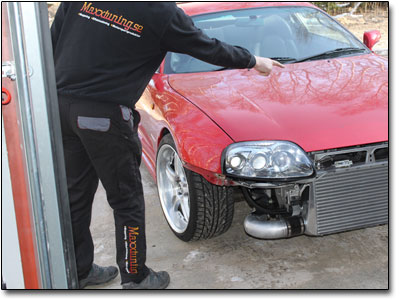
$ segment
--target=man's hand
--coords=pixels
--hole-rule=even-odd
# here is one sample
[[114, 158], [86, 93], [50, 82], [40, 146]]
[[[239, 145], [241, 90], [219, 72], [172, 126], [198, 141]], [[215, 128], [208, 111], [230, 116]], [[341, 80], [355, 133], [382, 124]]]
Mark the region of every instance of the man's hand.
[[285, 68], [285, 66], [278, 62], [267, 58], [255, 56], [256, 60], [256, 64], [254, 67], [255, 69], [263, 75], [269, 76], [274, 66], [282, 68]]

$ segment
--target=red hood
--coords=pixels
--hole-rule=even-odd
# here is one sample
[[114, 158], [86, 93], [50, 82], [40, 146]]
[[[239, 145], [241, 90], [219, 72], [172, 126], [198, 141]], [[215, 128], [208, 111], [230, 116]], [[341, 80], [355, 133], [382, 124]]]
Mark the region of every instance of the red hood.
[[313, 151], [380, 142], [388, 140], [388, 81], [387, 60], [373, 54], [360, 56], [317, 61], [287, 65], [285, 69], [274, 69], [270, 77], [259, 75], [255, 70], [232, 70], [220, 72], [170, 75], [169, 80], [171, 87], [197, 106], [213, 120], [236, 142], [252, 140], [287, 140], [297, 143], [306, 151]]

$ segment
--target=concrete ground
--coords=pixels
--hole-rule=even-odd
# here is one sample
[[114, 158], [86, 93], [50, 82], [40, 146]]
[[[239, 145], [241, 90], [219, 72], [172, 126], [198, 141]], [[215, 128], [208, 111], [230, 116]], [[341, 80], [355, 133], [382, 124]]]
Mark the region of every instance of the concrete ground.
[[[387, 225], [322, 237], [312, 237], [302, 236], [289, 239], [269, 241], [253, 239], [245, 234], [242, 225], [244, 219], [249, 212], [249, 208], [245, 202], [236, 203], [233, 223], [228, 232], [216, 238], [204, 241], [187, 243], [180, 241], [170, 230], [164, 218], [158, 199], [156, 186], [146, 169], [141, 166], [146, 203], [147, 248], [148, 246], [147, 265], [156, 270], [167, 270], [171, 277], [170, 289], [388, 289], [388, 230]], [[104, 189], [100, 186], [95, 200], [92, 224], [92, 230], [95, 246], [95, 263], [102, 265], [115, 265], [115, 249], [114, 226], [112, 212], [107, 203]], [[119, 276], [107, 285], [93, 287], [103, 289], [121, 289]]]

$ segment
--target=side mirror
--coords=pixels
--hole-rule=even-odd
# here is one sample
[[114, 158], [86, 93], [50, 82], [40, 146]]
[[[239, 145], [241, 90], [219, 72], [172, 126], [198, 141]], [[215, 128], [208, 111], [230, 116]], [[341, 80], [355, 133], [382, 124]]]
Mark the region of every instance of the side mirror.
[[366, 46], [371, 50], [376, 43], [378, 43], [381, 37], [381, 34], [379, 30], [374, 30], [370, 31], [364, 32], [363, 41]]

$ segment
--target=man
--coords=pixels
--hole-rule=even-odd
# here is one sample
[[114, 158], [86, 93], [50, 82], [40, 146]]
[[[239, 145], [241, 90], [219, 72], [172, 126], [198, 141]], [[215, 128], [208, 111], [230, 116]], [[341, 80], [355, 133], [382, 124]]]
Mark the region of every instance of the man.
[[284, 67], [268, 58], [253, 57], [246, 49], [231, 46], [205, 35], [196, 27], [188, 16], [172, 2], [65, 2], [60, 5], [51, 28], [66, 168], [77, 268], [80, 287], [108, 282], [117, 276], [118, 270], [114, 267], [99, 267], [93, 263], [93, 242], [89, 228], [93, 199], [100, 179], [106, 191], [108, 201], [114, 212], [117, 258], [123, 289], [159, 289], [168, 287], [169, 277], [168, 272], [155, 272], [146, 266], [146, 248], [143, 192], [139, 167], [141, 159], [141, 146], [137, 133], [137, 129], [140, 118], [134, 107], [152, 76], [159, 66], [168, 51], [184, 53], [212, 64], [233, 68], [254, 68], [267, 76], [274, 66]]

